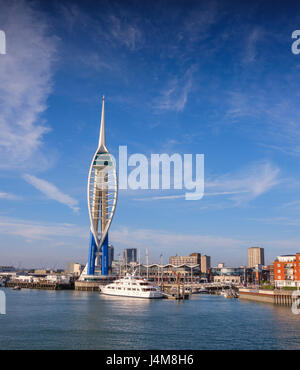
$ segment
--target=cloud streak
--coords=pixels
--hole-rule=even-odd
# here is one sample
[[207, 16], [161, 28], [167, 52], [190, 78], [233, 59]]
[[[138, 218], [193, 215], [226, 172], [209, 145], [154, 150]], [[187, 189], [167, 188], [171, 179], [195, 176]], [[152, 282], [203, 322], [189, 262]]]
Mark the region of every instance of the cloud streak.
[[[222, 196], [230, 200], [231, 205], [237, 206], [244, 205], [269, 191], [282, 181], [279, 177], [280, 170], [278, 167], [267, 161], [261, 161], [250, 165], [238, 172], [234, 173], [229, 173], [216, 177], [212, 177], [205, 181], [205, 189], [204, 198], [209, 197]], [[163, 200], [168, 200], [185, 199], [185, 194], [168, 194], [164, 195], [157, 195], [145, 198], [136, 198], [134, 199], [140, 201]]]
[[[43, 143], [43, 137], [50, 130], [39, 117], [47, 109], [46, 102], [51, 90], [52, 71], [56, 53], [57, 39], [48, 36], [48, 24], [43, 15], [32, 7], [30, 3], [23, 1], [10, 1], [0, 0], [0, 23], [7, 36], [7, 54], [0, 57], [0, 108], [1, 112], [0, 121], [0, 168], [9, 169], [35, 165], [44, 166], [49, 160], [39, 150]], [[35, 157], [39, 159], [37, 163]]]
[[278, 167], [267, 161], [263, 161], [261, 162], [254, 163], [241, 171], [236, 173], [229, 173], [212, 180], [208, 180], [205, 185], [206, 188], [211, 189], [218, 192], [222, 192], [230, 194], [235, 194], [230, 198], [238, 205], [243, 204], [255, 199], [256, 198], [267, 192], [279, 183], [279, 173], [280, 171]]
[[0, 199], [12, 200], [16, 200], [20, 199], [20, 197], [14, 194], [3, 192], [0, 191]]
[[180, 77], [176, 76], [169, 80], [168, 87], [163, 90], [160, 97], [156, 100], [154, 104], [155, 108], [161, 111], [175, 111], [179, 112], [184, 110], [185, 107], [188, 100], [188, 97], [191, 91], [193, 83], [193, 75], [195, 71], [195, 66], [192, 66], [186, 71], [184, 75]]
[[86, 228], [71, 224], [63, 223], [45, 223], [37, 221], [26, 220], [14, 218], [8, 218], [0, 217], [0, 234], [2, 235], [6, 234], [24, 238], [24, 239], [28, 241], [35, 240], [47, 240], [58, 239], [71, 238], [87, 239], [89, 230], [87, 226]]
[[75, 212], [79, 211], [78, 202], [78, 201], [66, 194], [65, 194], [61, 191], [53, 184], [45, 180], [38, 178], [37, 177], [32, 175], [27, 174], [22, 177], [28, 182], [28, 183], [32, 185], [38, 190], [42, 193], [48, 198], [56, 201], [67, 206], [73, 210]]

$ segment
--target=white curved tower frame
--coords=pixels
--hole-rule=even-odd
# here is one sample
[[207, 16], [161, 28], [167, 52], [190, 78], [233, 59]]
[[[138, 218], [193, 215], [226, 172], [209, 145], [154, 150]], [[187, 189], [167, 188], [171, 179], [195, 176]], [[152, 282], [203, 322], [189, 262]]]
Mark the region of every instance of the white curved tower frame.
[[94, 237], [97, 247], [98, 255], [110, 227], [114, 215], [117, 202], [117, 192], [118, 194], [116, 167], [114, 158], [110, 154], [105, 144], [105, 132], [104, 109], [104, 96], [103, 98], [102, 111], [99, 144], [92, 161], [89, 172], [87, 191], [88, 209], [91, 227], [91, 231]]

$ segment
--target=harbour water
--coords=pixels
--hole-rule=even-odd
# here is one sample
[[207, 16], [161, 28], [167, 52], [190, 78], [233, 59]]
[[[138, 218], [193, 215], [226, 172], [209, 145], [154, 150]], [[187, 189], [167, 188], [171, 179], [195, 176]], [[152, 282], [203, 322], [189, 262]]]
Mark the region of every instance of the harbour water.
[[6, 315], [0, 315], [0, 349], [148, 349], [300, 349], [300, 315], [294, 315], [289, 307], [283, 307], [235, 299], [226, 299], [220, 296], [208, 295], [194, 295], [189, 301], [149, 300], [102, 296], [94, 292], [19, 290], [3, 289], [6, 294], [7, 306]]

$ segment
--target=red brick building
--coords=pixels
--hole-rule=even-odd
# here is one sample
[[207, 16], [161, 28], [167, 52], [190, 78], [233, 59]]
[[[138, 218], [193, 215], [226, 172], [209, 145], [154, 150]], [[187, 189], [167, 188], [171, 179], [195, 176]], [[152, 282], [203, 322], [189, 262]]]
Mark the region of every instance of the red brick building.
[[295, 287], [300, 286], [300, 253], [296, 253], [295, 255], [286, 255], [278, 256], [274, 263], [274, 279], [276, 287]]

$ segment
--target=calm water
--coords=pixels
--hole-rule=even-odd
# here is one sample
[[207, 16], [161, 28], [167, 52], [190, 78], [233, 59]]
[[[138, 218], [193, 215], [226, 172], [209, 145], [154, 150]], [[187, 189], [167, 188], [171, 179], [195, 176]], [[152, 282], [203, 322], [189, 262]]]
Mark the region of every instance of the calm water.
[[191, 300], [183, 302], [163, 300], [148, 300], [101, 296], [97, 293], [66, 291], [59, 292], [30, 290], [13, 291], [5, 288], [7, 299], [7, 315], [0, 315], [0, 349], [7, 349], [300, 349], [300, 315], [293, 315], [289, 308], [224, 298], [220, 296], [194, 295]]

